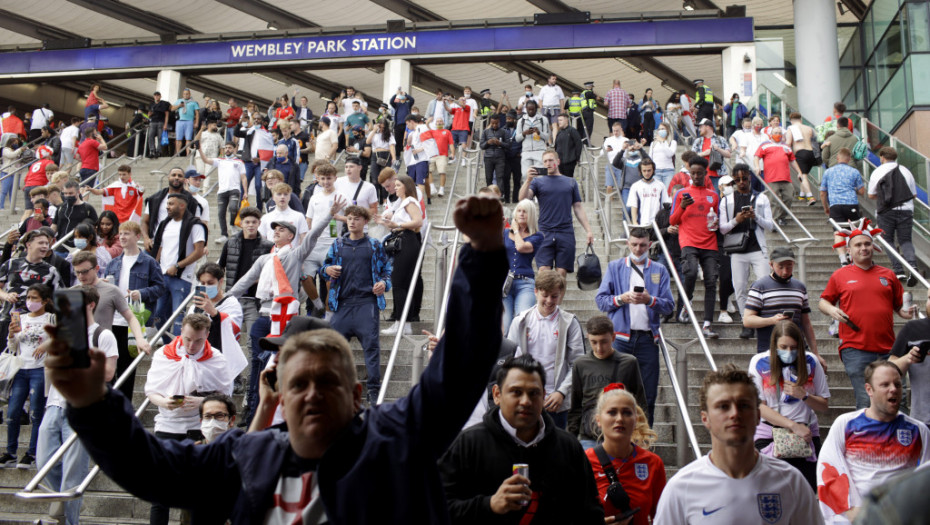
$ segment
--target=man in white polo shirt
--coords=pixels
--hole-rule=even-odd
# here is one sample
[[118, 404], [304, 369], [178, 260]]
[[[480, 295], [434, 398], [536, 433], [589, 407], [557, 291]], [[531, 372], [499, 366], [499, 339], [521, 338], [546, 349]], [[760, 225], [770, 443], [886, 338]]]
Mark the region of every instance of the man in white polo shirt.
[[549, 125], [554, 125], [562, 107], [565, 96], [560, 86], [556, 85], [557, 75], [550, 75], [547, 85], [542, 87], [537, 98], [540, 104], [542, 115], [549, 119]]
[[[243, 189], [247, 186], [244, 163], [236, 154], [236, 144], [230, 141], [225, 143], [223, 157], [212, 159], [206, 157], [202, 149], [198, 149], [200, 156], [205, 165], [216, 166], [218, 176], [217, 203], [221, 235], [215, 242], [220, 245], [226, 242], [228, 234], [228, 226], [233, 225], [239, 209]], [[224, 211], [228, 211], [228, 224], [224, 215]]]

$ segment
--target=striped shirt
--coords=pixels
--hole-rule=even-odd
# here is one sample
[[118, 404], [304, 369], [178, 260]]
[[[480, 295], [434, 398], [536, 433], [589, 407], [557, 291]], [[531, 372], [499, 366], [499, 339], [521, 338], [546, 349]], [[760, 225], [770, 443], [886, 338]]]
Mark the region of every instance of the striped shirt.
[[[749, 289], [746, 301], [745, 308], [753, 311], [763, 318], [773, 317], [778, 314], [787, 311], [793, 312], [792, 321], [801, 327], [801, 314], [809, 314], [811, 310], [809, 304], [806, 285], [791, 277], [787, 282], [775, 277], [770, 274], [754, 282]], [[773, 327], [769, 326], [757, 329], [757, 352], [764, 352], [770, 349], [770, 340]]]
[[630, 104], [629, 96], [626, 91], [619, 87], [614, 87], [605, 94], [605, 100], [608, 106], [608, 118], [615, 119], [626, 119]]

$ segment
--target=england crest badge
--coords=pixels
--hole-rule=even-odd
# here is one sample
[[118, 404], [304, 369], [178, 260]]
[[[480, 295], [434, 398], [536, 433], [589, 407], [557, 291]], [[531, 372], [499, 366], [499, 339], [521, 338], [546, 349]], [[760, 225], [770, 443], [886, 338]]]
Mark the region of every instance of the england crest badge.
[[908, 429], [898, 429], [896, 435], [897, 433], [897, 439], [902, 446], [908, 446], [912, 444], [913, 440], [913, 435], [912, 430]]
[[889, 282], [888, 281], [885, 277], [880, 277], [879, 279], [881, 284], [884, 286], [888, 286]]
[[648, 477], [648, 465], [641, 463], [634, 463], [635, 470], [635, 474], [638, 479], [642, 481], [646, 481]]
[[761, 493], [757, 495], [759, 514], [766, 523], [775, 524], [782, 516], [782, 504], [780, 494], [774, 493]]

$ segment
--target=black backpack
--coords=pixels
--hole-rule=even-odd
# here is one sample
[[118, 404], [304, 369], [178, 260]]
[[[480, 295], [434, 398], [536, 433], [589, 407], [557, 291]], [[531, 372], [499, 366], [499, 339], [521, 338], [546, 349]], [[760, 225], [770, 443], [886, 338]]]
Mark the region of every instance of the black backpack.
[[914, 195], [897, 165], [878, 182], [880, 200], [877, 212], [881, 213], [912, 200]]

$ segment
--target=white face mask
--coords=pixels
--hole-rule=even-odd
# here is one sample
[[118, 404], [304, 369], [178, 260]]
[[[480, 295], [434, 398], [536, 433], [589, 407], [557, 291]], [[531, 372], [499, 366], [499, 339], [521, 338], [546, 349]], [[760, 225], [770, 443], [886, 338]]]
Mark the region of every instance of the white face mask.
[[734, 190], [734, 189], [732, 185], [727, 185], [723, 187], [723, 192], [724, 196], [728, 196], [732, 194]]
[[219, 435], [225, 432], [229, 429], [228, 422], [212, 419], [210, 420], [203, 420], [201, 424], [201, 431], [204, 436], [207, 443], [214, 441]]

